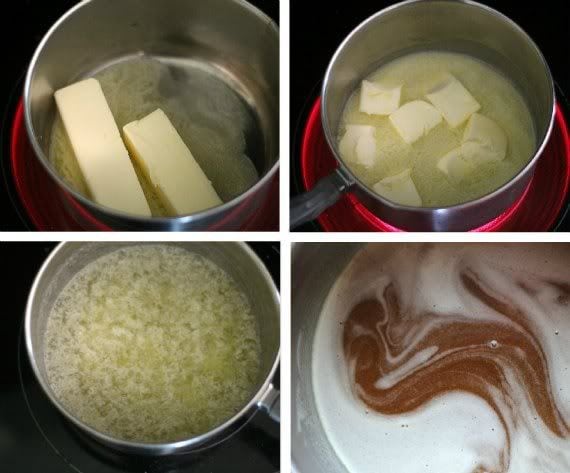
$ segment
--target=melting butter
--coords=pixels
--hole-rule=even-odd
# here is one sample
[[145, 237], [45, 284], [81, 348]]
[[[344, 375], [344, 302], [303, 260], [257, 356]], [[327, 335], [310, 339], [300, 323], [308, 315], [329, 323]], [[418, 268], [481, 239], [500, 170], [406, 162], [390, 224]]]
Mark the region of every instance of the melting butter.
[[[345, 158], [351, 170], [362, 182], [370, 187], [385, 178], [396, 175], [409, 168], [424, 207], [437, 207], [453, 205], [480, 197], [500, 187], [518, 173], [530, 161], [536, 146], [536, 135], [529, 110], [521, 95], [511, 81], [487, 64], [466, 55], [437, 51], [430, 51], [406, 55], [382, 66], [365, 79], [387, 91], [401, 87], [399, 112], [409, 103], [429, 100], [429, 95], [445, 111], [446, 121], [439, 123], [422, 121], [417, 123], [405, 119], [397, 131], [389, 116], [364, 113], [360, 110], [361, 90], [357, 89], [347, 102], [338, 132], [339, 143], [349, 125], [364, 125], [375, 127], [376, 151], [374, 162]], [[470, 121], [465, 118], [475, 110], [497, 124], [507, 137], [508, 145], [504, 160], [489, 160], [457, 174], [460, 180], [452, 179], [438, 167], [438, 161], [462, 144], [464, 132]], [[449, 103], [459, 97], [464, 99], [469, 94], [465, 110], [451, 110]], [[411, 130], [402, 128], [407, 124], [414, 125]], [[441, 88], [442, 82], [448, 86]]]

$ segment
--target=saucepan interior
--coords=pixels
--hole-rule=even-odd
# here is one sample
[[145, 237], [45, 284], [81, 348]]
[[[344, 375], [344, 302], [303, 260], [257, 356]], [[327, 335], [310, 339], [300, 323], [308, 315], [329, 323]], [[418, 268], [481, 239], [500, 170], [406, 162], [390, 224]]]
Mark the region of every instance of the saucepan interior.
[[292, 279], [291, 332], [291, 359], [292, 375], [291, 384], [292, 402], [291, 419], [292, 445], [292, 465], [294, 473], [348, 473], [326, 436], [321, 420], [318, 415], [313, 389], [312, 366], [313, 341], [322, 307], [335, 281], [362, 245], [357, 244], [334, 243], [326, 245], [310, 244], [298, 244], [293, 248], [292, 259]]

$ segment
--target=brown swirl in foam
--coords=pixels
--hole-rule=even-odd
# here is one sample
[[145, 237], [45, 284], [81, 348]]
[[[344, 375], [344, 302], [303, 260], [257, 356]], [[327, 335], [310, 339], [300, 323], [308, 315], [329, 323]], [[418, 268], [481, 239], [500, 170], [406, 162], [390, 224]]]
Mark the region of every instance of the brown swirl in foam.
[[[415, 313], [403, 311], [395, 284], [389, 284], [383, 292], [382, 300], [369, 299], [355, 306], [344, 324], [343, 335], [343, 346], [355, 394], [370, 408], [383, 414], [392, 415], [410, 412], [439, 396], [451, 391], [464, 391], [480, 397], [492, 407], [504, 427], [507, 443], [501, 457], [503, 472], [509, 468], [511, 430], [522, 421], [513, 391], [512, 380], [507, 379], [507, 369], [514, 374], [518, 385], [526, 392], [538, 414], [553, 433], [561, 438], [570, 436], [569, 427], [558, 409], [552, 396], [545, 354], [528, 318], [523, 310], [493, 294], [473, 271], [467, 269], [460, 273], [461, 284], [469, 294], [508, 319], [509, 322], [478, 320], [457, 314]], [[570, 286], [563, 283], [552, 283], [560, 292], [559, 299], [568, 297]], [[384, 386], [377, 386], [377, 381], [391, 374], [391, 382]], [[413, 362], [421, 352], [429, 354], [427, 361]]]

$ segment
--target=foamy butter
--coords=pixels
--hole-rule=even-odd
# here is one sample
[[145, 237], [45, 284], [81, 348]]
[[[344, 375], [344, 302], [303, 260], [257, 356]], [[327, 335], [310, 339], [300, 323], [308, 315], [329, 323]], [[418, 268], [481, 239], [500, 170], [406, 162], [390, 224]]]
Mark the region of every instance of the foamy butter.
[[77, 417], [92, 427], [121, 439], [160, 442], [178, 440], [207, 431], [231, 417], [249, 400], [258, 381], [260, 361], [260, 342], [256, 321], [246, 296], [229, 275], [207, 259], [178, 247], [163, 245], [147, 245], [121, 249], [93, 261], [72, 278], [58, 297], [50, 313], [47, 324], [45, 362], [50, 384], [57, 398]]
[[[241, 126], [250, 120], [246, 106], [234, 91], [220, 80], [215, 78], [209, 73], [196, 69], [186, 76], [180, 76], [179, 70], [157, 60], [141, 57], [113, 64], [93, 75], [100, 83], [117, 125], [121, 129], [129, 123], [142, 118], [159, 108], [165, 112], [223, 201], [229, 201], [251, 187], [259, 178], [257, 171], [248, 155], [245, 133]], [[79, 192], [88, 196], [87, 189], [61, 121], [57, 117], [51, 132], [49, 158], [62, 178]], [[137, 163], [132, 162], [152, 212], [153, 216], [168, 216], [169, 212], [163, 207], [152, 184], [147, 180]]]
[[518, 173], [531, 160], [536, 144], [535, 131], [530, 112], [523, 98], [512, 82], [488, 64], [466, 55], [439, 51], [426, 51], [406, 55], [385, 64], [365, 79], [383, 90], [401, 90], [399, 105], [404, 108], [414, 101], [423, 101], [426, 108], [428, 98], [442, 81], [451, 77], [475, 99], [480, 108], [474, 107], [468, 109], [470, 114], [475, 110], [498, 125], [507, 137], [508, 146], [505, 159], [480, 163], [458, 180], [452, 179], [437, 167], [438, 161], [462, 144], [465, 129], [468, 122], [463, 115], [451, 125], [446, 121], [427, 121], [415, 123], [420, 129], [414, 137], [408, 137], [408, 144], [398, 132], [389, 115], [376, 115], [360, 111], [361, 91], [360, 86], [347, 101], [338, 132], [338, 141], [342, 140], [348, 125], [362, 125], [375, 127], [375, 162], [362, 162], [341, 151], [344, 160], [354, 174], [365, 184], [371, 188], [381, 180], [398, 174], [406, 169], [411, 169], [411, 177], [421, 198], [422, 205], [427, 207], [453, 205], [479, 197], [500, 187]]
[[[570, 256], [570, 247], [559, 245], [461, 245], [369, 245], [359, 252], [334, 285], [324, 305], [314, 340], [312, 373], [318, 414], [330, 442], [348, 471], [356, 473], [398, 472], [413, 473], [567, 473], [570, 469]], [[377, 301], [378, 319], [372, 324], [363, 323], [367, 317], [355, 317], [355, 310], [366, 301]], [[382, 367], [370, 387], [355, 381], [378, 361]], [[366, 343], [379, 355], [372, 361], [358, 357]]]

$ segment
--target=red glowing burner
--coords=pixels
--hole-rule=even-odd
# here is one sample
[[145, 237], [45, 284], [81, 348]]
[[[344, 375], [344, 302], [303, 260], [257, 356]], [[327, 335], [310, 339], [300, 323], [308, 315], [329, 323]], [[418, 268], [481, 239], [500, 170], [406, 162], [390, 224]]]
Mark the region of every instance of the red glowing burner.
[[[108, 231], [113, 230], [93, 216], [70, 195], [60, 189], [48, 174], [35, 156], [26, 134], [22, 100], [16, 109], [11, 136], [11, 168], [17, 193], [33, 226], [40, 231]], [[256, 231], [278, 231], [279, 210], [277, 198], [269, 198], [266, 203], [244, 226], [241, 230]], [[278, 195], [278, 175], [276, 177], [269, 192], [271, 196]]]
[[[514, 231], [539, 232], [551, 230], [558, 218], [566, 201], [570, 178], [570, 140], [569, 131], [561, 107], [557, 104], [555, 123], [550, 140], [537, 164], [531, 183], [513, 206], [501, 215], [488, 223], [472, 231], [480, 232], [495, 231]], [[332, 172], [337, 164], [327, 143], [321, 126], [320, 113], [320, 97], [312, 107], [304, 130], [301, 151], [301, 175], [305, 189], [311, 189], [318, 180]], [[342, 232], [349, 231], [358, 232], [371, 231], [392, 232], [400, 230], [383, 221], [367, 209], [353, 194], [349, 193], [342, 197], [337, 203], [318, 218], [318, 222], [324, 230]]]

